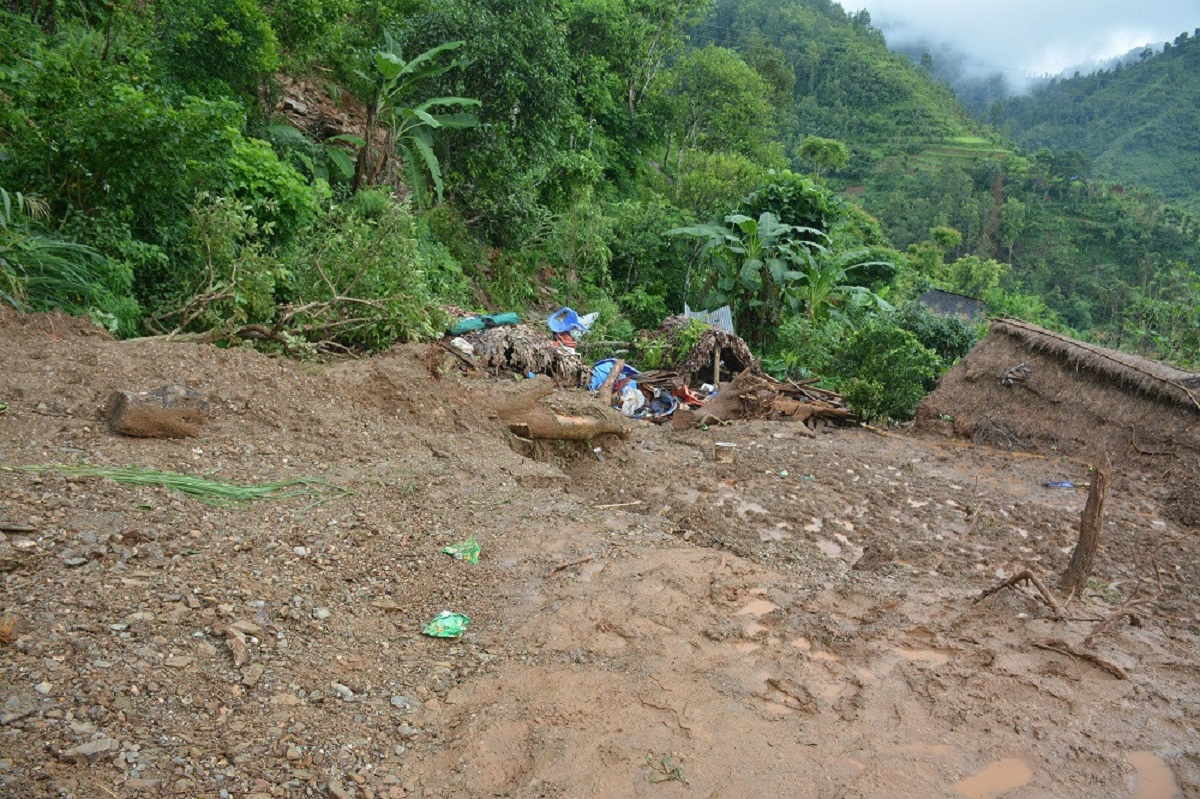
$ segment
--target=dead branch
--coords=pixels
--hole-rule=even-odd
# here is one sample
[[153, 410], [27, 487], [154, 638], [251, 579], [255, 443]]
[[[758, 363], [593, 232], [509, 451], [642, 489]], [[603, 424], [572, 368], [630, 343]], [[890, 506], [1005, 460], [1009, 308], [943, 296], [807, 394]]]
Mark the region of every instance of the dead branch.
[[1044, 642], [1032, 644], [1037, 648], [1075, 657], [1091, 663], [1121, 680], [1130, 680], [1128, 672], [1117, 664], [1095, 653], [1080, 649], [1061, 639], [1049, 639]]
[[596, 555], [589, 555], [577, 560], [560, 564], [553, 567], [544, 573], [543, 577], [547, 578], [561, 571], [593, 561]]
[[1023, 570], [992, 588], [983, 591], [979, 597], [974, 600], [976, 604], [989, 596], [1027, 581], [1035, 587], [1042, 599], [1053, 611], [1056, 619], [1061, 620], [1065, 619], [1064, 611], [1042, 581], [1028, 568]]
[[1152, 561], [1157, 586], [1154, 595], [1140, 596], [1142, 581], [1140, 577], [1133, 594], [1114, 613], [1100, 621], [1083, 640], [1082, 644], [1086, 647], [1091, 647], [1095, 638], [1115, 625], [1120, 619], [1128, 617], [1133, 623], [1138, 617], [1135, 610], [1155, 603], [1162, 597], [1164, 590], [1161, 571], [1156, 561]]

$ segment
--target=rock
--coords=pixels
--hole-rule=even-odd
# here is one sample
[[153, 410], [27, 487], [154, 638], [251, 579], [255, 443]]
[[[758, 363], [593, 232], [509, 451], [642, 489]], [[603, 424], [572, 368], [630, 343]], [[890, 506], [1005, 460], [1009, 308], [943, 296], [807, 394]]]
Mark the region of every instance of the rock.
[[264, 670], [264, 666], [260, 663], [252, 664], [242, 671], [242, 684], [251, 687], [256, 685], [262, 677]]
[[12, 697], [6, 701], [0, 710], [0, 725], [7, 724], [29, 715], [36, 711], [36, 706], [33, 701], [20, 697]]
[[328, 788], [329, 795], [335, 799], [354, 799], [353, 789], [347, 790], [338, 781], [330, 781]]
[[185, 668], [190, 665], [194, 659], [190, 656], [174, 656], [172, 657], [168, 657], [165, 661], [165, 665], [174, 668]]
[[419, 703], [403, 695], [395, 695], [391, 697], [390, 702], [392, 706], [404, 712], [410, 712], [419, 707]]
[[233, 658], [235, 668], [239, 668], [247, 663], [249, 656], [248, 649], [243, 634], [234, 630], [230, 630], [226, 642]]
[[186, 386], [168, 385], [156, 390], [135, 393], [123, 391], [114, 392], [110, 398], [107, 411], [107, 423], [112, 432], [133, 437], [152, 438], [175, 438], [198, 437], [207, 416], [208, 404], [199, 392]]
[[323, 620], [329, 618], [333, 613], [327, 608], [319, 607], [312, 610], [312, 617], [316, 620]]
[[348, 687], [343, 684], [335, 682], [331, 682], [330, 687], [345, 701], [352, 701], [355, 697], [354, 692]]
[[135, 778], [128, 780], [124, 783], [125, 787], [135, 791], [139, 790], [148, 791], [157, 791], [161, 786], [163, 781], [161, 779], [147, 778]]
[[75, 762], [92, 762], [108, 755], [120, 748], [120, 744], [117, 740], [106, 737], [101, 738], [70, 748], [59, 753], [59, 759]]

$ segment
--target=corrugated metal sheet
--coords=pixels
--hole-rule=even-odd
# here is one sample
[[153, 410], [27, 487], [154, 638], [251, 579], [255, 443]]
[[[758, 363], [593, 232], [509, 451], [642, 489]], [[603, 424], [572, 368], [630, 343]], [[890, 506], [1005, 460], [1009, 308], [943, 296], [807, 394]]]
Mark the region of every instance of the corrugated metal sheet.
[[684, 315], [690, 319], [696, 319], [735, 335], [730, 305], [723, 306], [713, 311], [692, 311], [685, 302]]

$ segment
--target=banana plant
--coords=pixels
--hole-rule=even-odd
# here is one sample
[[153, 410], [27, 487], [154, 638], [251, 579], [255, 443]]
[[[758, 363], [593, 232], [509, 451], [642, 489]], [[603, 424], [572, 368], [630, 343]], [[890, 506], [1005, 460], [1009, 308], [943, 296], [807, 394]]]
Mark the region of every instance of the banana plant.
[[706, 282], [706, 291], [700, 305], [710, 309], [729, 304], [733, 310], [740, 329], [756, 331], [759, 345], [765, 342], [767, 328], [778, 326], [787, 299], [805, 277], [805, 269], [815, 265], [818, 256], [828, 251], [819, 241], [828, 237], [818, 229], [781, 223], [774, 213], [764, 212], [756, 219], [739, 213], [726, 216], [723, 224], [707, 224], [667, 230], [667, 235], [687, 235], [703, 240], [700, 256], [714, 267]]
[[359, 71], [357, 75], [372, 85], [372, 98], [368, 106], [367, 122], [354, 177], [354, 190], [374, 176], [372, 156], [372, 129], [377, 121], [389, 128], [394, 146], [404, 165], [410, 187], [421, 203], [426, 197], [426, 173], [432, 178], [438, 202], [442, 201], [444, 188], [440, 163], [434, 151], [434, 134], [441, 130], [470, 128], [478, 124], [478, 115], [468, 110], [482, 106], [479, 100], [455, 96], [436, 97], [414, 104], [407, 104], [420, 83], [469, 64], [469, 59], [459, 58], [447, 63], [438, 63], [439, 56], [464, 46], [464, 41], [447, 42], [430, 49], [409, 60], [404, 59], [397, 42], [385, 31], [385, 47], [374, 52], [374, 73], [369, 75]]
[[784, 290], [786, 300], [792, 312], [803, 315], [812, 323], [821, 323], [833, 316], [849, 323], [854, 310], [880, 312], [892, 310], [892, 306], [883, 298], [868, 288], [853, 283], [853, 272], [858, 268], [887, 265], [883, 262], [863, 259], [868, 252], [865, 248], [833, 255], [827, 252], [822, 257], [811, 259], [800, 268], [800, 278], [788, 284]]

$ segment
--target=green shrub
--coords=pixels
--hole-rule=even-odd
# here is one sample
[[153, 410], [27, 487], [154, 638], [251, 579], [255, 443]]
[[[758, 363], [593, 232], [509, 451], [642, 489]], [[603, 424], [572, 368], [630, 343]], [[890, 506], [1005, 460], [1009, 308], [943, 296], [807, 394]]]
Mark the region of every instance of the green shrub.
[[263, 80], [274, 71], [278, 63], [276, 36], [260, 5], [254, 0], [208, 0], [200, 4], [194, 0], [159, 0], [156, 6], [158, 13], [158, 32], [164, 52], [164, 64], [189, 90], [201, 93], [224, 94], [230, 90], [243, 95], [252, 95]]
[[252, 206], [236, 198], [200, 195], [193, 213], [193, 222], [188, 232], [189, 251], [196, 254], [199, 261], [189, 271], [190, 279], [178, 286], [181, 291], [171, 312], [161, 316], [169, 327], [197, 330], [233, 330], [246, 324], [271, 325], [275, 322], [276, 289], [283, 272], [282, 265], [264, 251]]
[[947, 368], [968, 353], [978, 340], [981, 333], [977, 326], [965, 320], [955, 317], [948, 317], [932, 313], [915, 301], [911, 301], [901, 306], [896, 313], [895, 320], [898, 325], [912, 333], [922, 345], [936, 352], [943, 363], [943, 368]]
[[272, 243], [285, 243], [315, 218], [317, 194], [293, 167], [279, 159], [272, 147], [265, 141], [244, 137], [232, 130], [232, 151], [226, 161], [228, 171], [229, 187], [235, 197], [244, 202], [255, 217], [259, 230]]
[[281, 47], [294, 62], [302, 65], [338, 49], [342, 42], [344, 32], [340, 23], [351, 5], [346, 0], [269, 0], [262, 4]]
[[764, 368], [776, 377], [796, 376], [806, 378], [814, 376], [825, 377], [829, 374], [833, 358], [850, 333], [848, 325], [839, 318], [831, 318], [823, 322], [814, 322], [803, 316], [791, 316], [782, 323], [774, 347], [764, 359]]
[[919, 402], [925, 395], [940, 366], [938, 355], [920, 343], [915, 335], [887, 318], [875, 318], [847, 338], [833, 359], [830, 368], [846, 401], [866, 420], [885, 419], [900, 421], [911, 419]]
[[132, 296], [132, 274], [125, 264], [108, 259], [95, 249], [42, 229], [41, 222], [47, 215], [47, 206], [38, 199], [0, 189], [0, 299], [21, 310], [44, 311], [58, 309], [74, 314], [86, 314], [114, 333], [133, 331], [140, 309]]

